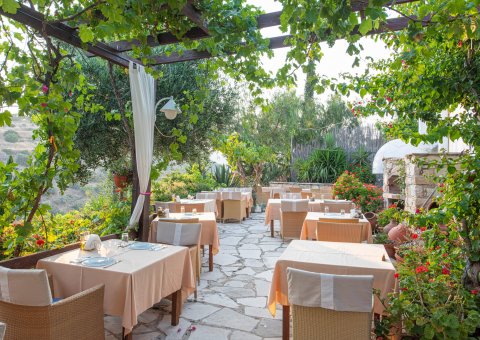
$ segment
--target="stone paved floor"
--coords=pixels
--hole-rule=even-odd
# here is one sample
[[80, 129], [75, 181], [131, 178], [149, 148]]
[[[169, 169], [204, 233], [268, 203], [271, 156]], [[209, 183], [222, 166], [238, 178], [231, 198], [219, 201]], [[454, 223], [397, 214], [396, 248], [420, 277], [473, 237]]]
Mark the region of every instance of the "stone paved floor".
[[[207, 256], [205, 256], [197, 302], [192, 299], [185, 303], [178, 326], [170, 326], [170, 306], [168, 301], [163, 301], [139, 316], [139, 323], [133, 333], [133, 340], [167, 339], [214, 340], [266, 340], [281, 339], [281, 310], [277, 312], [277, 318], [273, 318], [266, 308], [266, 304], [272, 273], [276, 260], [287, 245], [280, 237], [270, 238], [270, 228], [264, 225], [264, 213], [258, 213], [241, 223], [218, 224], [220, 240], [220, 251], [214, 258], [214, 270], [208, 273]], [[116, 317], [105, 317], [106, 340], [121, 339], [121, 319]]]

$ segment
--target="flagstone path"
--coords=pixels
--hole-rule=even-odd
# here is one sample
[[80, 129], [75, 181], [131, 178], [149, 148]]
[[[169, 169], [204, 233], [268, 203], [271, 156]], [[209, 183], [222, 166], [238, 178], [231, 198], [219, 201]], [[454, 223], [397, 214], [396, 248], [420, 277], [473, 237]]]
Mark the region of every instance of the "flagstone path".
[[[214, 258], [214, 271], [208, 272], [207, 258], [205, 255], [197, 301], [193, 302], [193, 296], [184, 306], [178, 326], [170, 326], [170, 303], [164, 300], [139, 316], [139, 322], [133, 333], [133, 340], [167, 339], [190, 340], [265, 340], [281, 339], [281, 310], [277, 311], [277, 315], [274, 319], [266, 308], [266, 303], [274, 266], [277, 259], [287, 246], [279, 237], [271, 238], [269, 228], [264, 225], [264, 213], [255, 213], [248, 219], [240, 223], [218, 224], [220, 240], [220, 251]], [[105, 317], [105, 335], [107, 340], [121, 339], [121, 320], [117, 317]]]

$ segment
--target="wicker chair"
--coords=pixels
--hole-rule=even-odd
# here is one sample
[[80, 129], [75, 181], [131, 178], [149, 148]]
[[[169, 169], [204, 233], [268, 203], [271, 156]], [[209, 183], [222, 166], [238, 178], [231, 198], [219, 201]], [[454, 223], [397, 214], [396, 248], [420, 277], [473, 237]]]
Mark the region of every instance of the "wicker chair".
[[318, 199], [327, 199], [325, 200], [331, 199], [329, 200], [333, 199], [333, 195], [331, 193], [313, 192], [312, 193], [313, 198]]
[[[292, 320], [292, 331], [294, 340], [358, 340], [371, 340], [371, 333], [373, 302], [372, 296], [373, 276], [367, 276], [333, 275], [308, 272], [287, 267], [288, 289], [289, 299], [291, 304]], [[321, 286], [324, 280], [333, 284]], [[313, 294], [310, 289], [316, 290]], [[327, 292], [321, 291], [327, 289]]]
[[246, 216], [246, 204], [245, 200], [243, 200], [241, 192], [233, 192], [222, 192], [223, 210], [223, 214], [222, 219], [224, 222], [228, 220], [233, 220], [242, 221]]
[[[104, 285], [99, 285], [54, 303], [51, 299], [50, 285], [45, 271], [34, 270], [38, 273], [42, 272], [46, 283], [42, 284], [43, 294], [34, 293], [37, 281], [29, 285], [29, 280], [23, 277], [21, 283], [30, 291], [16, 298], [13, 292], [6, 302], [6, 294], [2, 292], [2, 300], [0, 300], [0, 321], [6, 324], [5, 340], [29, 339], [42, 340], [74, 339], [79, 340], [104, 340], [104, 314], [103, 310], [104, 290]], [[9, 275], [21, 272], [28, 275], [28, 270], [8, 270], [2, 268], [0, 275], [6, 277], [7, 270]], [[38, 302], [39, 294], [44, 303], [35, 303], [35, 305], [27, 305], [29, 297], [33, 293]], [[20, 287], [11, 281], [10, 289], [21, 291]]]
[[286, 238], [299, 238], [301, 233], [302, 226], [308, 212], [308, 200], [281, 200], [280, 217], [280, 231], [282, 239]]
[[319, 221], [323, 222], [338, 223], [358, 223], [360, 219], [356, 218], [331, 218], [321, 217], [320, 216]]
[[216, 200], [217, 196], [218, 195], [214, 192], [201, 192], [196, 194], [196, 199], [211, 199]]
[[[190, 253], [192, 258], [192, 262], [196, 264], [195, 275], [195, 279], [196, 283], [200, 284], [200, 277], [201, 265], [200, 250], [201, 224], [198, 223], [198, 219], [191, 218], [193, 219], [180, 219], [174, 220], [164, 219], [157, 221], [157, 236], [156, 241], [159, 243], [169, 244], [179, 246], [188, 246], [190, 249]], [[175, 235], [179, 227], [180, 231], [180, 238], [176, 239]], [[195, 301], [197, 298], [197, 288], [196, 287], [194, 293]]]
[[362, 231], [363, 225], [356, 223], [337, 223], [318, 221], [316, 227], [316, 240], [321, 241], [339, 242], [360, 243], [362, 242]]

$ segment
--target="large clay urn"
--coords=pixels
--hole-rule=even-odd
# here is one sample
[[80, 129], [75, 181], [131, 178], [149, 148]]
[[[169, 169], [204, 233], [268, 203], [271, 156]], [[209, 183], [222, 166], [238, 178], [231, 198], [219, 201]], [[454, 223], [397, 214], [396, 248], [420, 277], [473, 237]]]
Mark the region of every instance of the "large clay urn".
[[406, 241], [407, 240], [408, 232], [408, 228], [402, 223], [392, 228], [388, 233], [388, 238], [396, 243], [402, 243]]
[[392, 219], [383, 229], [383, 232], [387, 234], [388, 234], [390, 230], [398, 225], [397, 221], [396, 221]]

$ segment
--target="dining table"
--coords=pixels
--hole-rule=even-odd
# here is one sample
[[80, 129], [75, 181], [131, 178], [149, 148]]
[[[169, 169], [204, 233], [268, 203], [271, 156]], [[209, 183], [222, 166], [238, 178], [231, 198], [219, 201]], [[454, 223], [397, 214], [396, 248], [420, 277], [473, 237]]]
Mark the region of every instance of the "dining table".
[[[265, 210], [265, 219], [264, 221], [265, 225], [270, 225], [271, 237], [274, 237], [274, 220], [280, 221], [280, 217], [281, 213], [280, 211], [281, 207], [281, 199], [276, 199], [270, 198], [267, 203]], [[308, 208], [309, 212], [320, 212], [322, 206], [325, 200], [319, 199], [309, 199]], [[339, 202], [345, 202], [347, 201], [341, 200], [336, 200]]]
[[53, 278], [54, 298], [65, 298], [100, 284], [105, 284], [105, 294], [103, 303], [104, 313], [108, 315], [121, 316], [124, 338], [130, 339], [132, 330], [138, 321], [136, 317], [165, 297], [172, 296], [172, 308], [171, 325], [178, 325], [182, 299], [182, 295], [190, 295], [195, 289], [195, 283], [193, 267], [188, 247], [184, 247], [141, 242], [126, 242], [116, 239], [103, 241], [99, 250], [88, 251], [76, 249], [39, 260], [36, 268], [45, 270]]
[[[395, 286], [395, 269], [383, 245], [359, 243], [327, 242], [303, 240], [293, 240], [278, 259], [275, 265], [267, 303], [267, 307], [271, 314], [275, 317], [277, 304], [282, 305], [282, 339], [289, 340], [290, 316], [290, 306], [288, 296], [287, 267], [313, 272], [341, 275], [370, 275], [374, 276], [373, 288], [379, 290], [380, 298], [385, 299], [388, 293], [393, 291]], [[375, 296], [373, 311], [378, 314], [383, 314], [384, 306], [377, 296]], [[294, 288], [308, 290], [310, 287], [296, 287]]]
[[[308, 212], [306, 217], [302, 226], [300, 237], [301, 240], [316, 239], [316, 227], [317, 223], [322, 219], [327, 219], [335, 223], [334, 220], [339, 219], [348, 219], [352, 218], [350, 214], [333, 213], [315, 212]], [[357, 224], [359, 228], [362, 228], [362, 241], [366, 241], [368, 244], [373, 242], [372, 232], [372, 228], [370, 223], [362, 214], [357, 222], [351, 222]]]
[[220, 243], [218, 234], [218, 230], [215, 213], [211, 212], [205, 212], [201, 213], [170, 213], [168, 217], [156, 217], [152, 222], [150, 228], [148, 240], [150, 242], [156, 242], [156, 239], [158, 222], [165, 220], [197, 219], [202, 227], [200, 241], [200, 245], [204, 246], [208, 246], [209, 252], [209, 271], [213, 271], [213, 256], [219, 252]]

